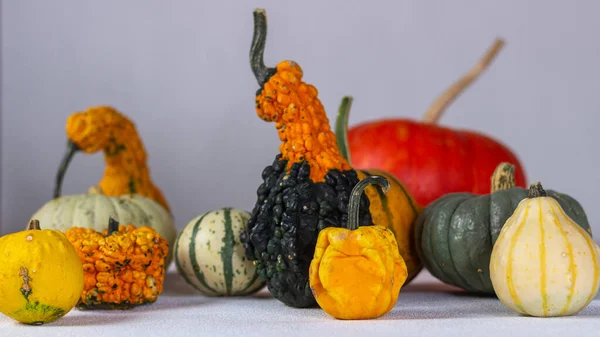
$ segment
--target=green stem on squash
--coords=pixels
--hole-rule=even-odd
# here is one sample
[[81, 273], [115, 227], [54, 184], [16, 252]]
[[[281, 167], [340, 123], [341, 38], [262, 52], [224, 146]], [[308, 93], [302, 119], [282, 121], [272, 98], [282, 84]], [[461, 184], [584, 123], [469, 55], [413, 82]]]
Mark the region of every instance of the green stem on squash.
[[505, 162], [501, 162], [496, 168], [491, 177], [491, 193], [512, 188], [516, 186], [515, 176], [514, 173], [515, 168], [512, 164]]
[[465, 75], [453, 84], [434, 101], [427, 111], [423, 119], [424, 123], [436, 124], [444, 112], [448, 107], [468, 86], [472, 84], [491, 63], [504, 45], [504, 41], [498, 37], [493, 44], [475, 66], [468, 71]]
[[270, 68], [265, 66], [264, 59], [264, 54], [267, 32], [267, 19], [265, 10], [258, 8], [254, 10], [254, 29], [252, 42], [250, 52], [250, 63], [252, 70], [259, 85], [262, 88], [265, 83], [277, 72], [276, 68]]
[[347, 133], [349, 116], [350, 111], [353, 100], [352, 96], [344, 96], [339, 106], [337, 115], [335, 128], [336, 138], [337, 145], [342, 156], [347, 161], [350, 166], [352, 166], [351, 161], [351, 156], [349, 146]]
[[40, 224], [39, 220], [35, 219], [31, 219], [26, 229], [27, 230], [41, 230]]
[[115, 232], [117, 232], [119, 228], [119, 223], [111, 217], [109, 217], [108, 231], [107, 236], [109, 236]]
[[528, 193], [528, 198], [546, 197], [547, 195], [546, 191], [543, 188], [540, 182], [537, 182], [530, 185]]
[[63, 180], [68, 167], [74, 155], [79, 149], [77, 145], [73, 141], [69, 140], [67, 142], [67, 149], [60, 164], [56, 177], [54, 190], [53, 194], [53, 198], [57, 198], [60, 197]]
[[388, 192], [391, 186], [389, 180], [381, 176], [374, 176], [368, 176], [361, 180], [356, 184], [352, 190], [350, 197], [348, 211], [348, 217], [347, 228], [351, 230], [357, 229], [359, 225], [359, 214], [360, 202], [362, 194], [365, 188], [369, 185], [374, 184], [381, 188], [384, 193]]

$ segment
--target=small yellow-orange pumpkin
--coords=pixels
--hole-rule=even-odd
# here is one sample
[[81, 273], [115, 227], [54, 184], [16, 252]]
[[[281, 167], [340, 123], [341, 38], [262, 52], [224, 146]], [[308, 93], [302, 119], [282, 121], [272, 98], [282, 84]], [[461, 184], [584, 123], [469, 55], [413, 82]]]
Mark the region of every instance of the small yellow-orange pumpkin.
[[328, 314], [339, 319], [367, 319], [376, 318], [386, 314], [393, 308], [399, 295], [400, 289], [407, 279], [407, 267], [398, 250], [394, 234], [386, 227], [378, 225], [358, 227], [358, 211], [361, 194], [366, 186], [373, 183], [380, 185], [387, 192], [390, 187], [389, 181], [381, 176], [370, 176], [361, 180], [353, 189], [349, 205], [348, 228], [330, 227], [321, 230], [317, 242], [314, 257], [309, 268], [309, 279], [311, 290], [319, 306]]

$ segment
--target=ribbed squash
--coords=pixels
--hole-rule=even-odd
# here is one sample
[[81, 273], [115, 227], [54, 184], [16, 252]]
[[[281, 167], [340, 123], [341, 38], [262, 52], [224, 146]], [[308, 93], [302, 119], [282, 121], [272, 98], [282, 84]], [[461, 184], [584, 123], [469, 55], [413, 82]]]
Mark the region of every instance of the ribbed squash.
[[600, 284], [600, 249], [591, 236], [569, 217], [556, 199], [548, 197], [540, 183], [534, 183], [529, 189], [528, 196], [520, 202], [517, 208], [504, 225], [492, 250], [490, 265], [491, 280], [495, 291], [500, 301], [510, 309], [520, 314], [543, 317], [573, 315], [585, 308], [597, 295]]
[[239, 243], [239, 235], [251, 216], [245, 211], [227, 207], [204, 213], [191, 220], [178, 235], [175, 245], [175, 261], [178, 270], [188, 284], [207, 296], [240, 296], [252, 294], [264, 287], [265, 283], [259, 276], [253, 263], [246, 258], [243, 246]]
[[[415, 222], [422, 209], [399, 180], [389, 173], [378, 169], [361, 169], [356, 171], [360, 180], [370, 176], [382, 176], [390, 183], [390, 189], [385, 195], [375, 186], [366, 187], [365, 192], [370, 202], [369, 208], [374, 224], [389, 228], [395, 236], [399, 251], [408, 269], [408, 276], [405, 285], [421, 271], [422, 267], [415, 245], [414, 236], [414, 228]], [[336, 122], [336, 136], [339, 149], [344, 158], [352, 165], [347, 138], [347, 129], [350, 110], [353, 98], [347, 95], [341, 101]]]
[[90, 192], [103, 194], [109, 196], [119, 196], [129, 194], [137, 194], [154, 200], [170, 212], [170, 208], [160, 189], [152, 182], [147, 164], [147, 155], [139, 135], [133, 122], [115, 109], [108, 106], [100, 106], [90, 108], [83, 112], [74, 113], [67, 120], [66, 127], [67, 139], [67, 150], [59, 167], [54, 190], [54, 198], [60, 197], [61, 193], [62, 183], [69, 164], [76, 152], [81, 151], [90, 154], [103, 150], [106, 164], [103, 176], [98, 185], [90, 187]]
[[[487, 295], [495, 295], [490, 276], [490, 258], [493, 247], [503, 226], [522, 200], [528, 196], [528, 189], [514, 186], [514, 165], [503, 163], [497, 167], [492, 178], [492, 193], [484, 195], [477, 195], [469, 193], [456, 193], [445, 195], [427, 206], [416, 222], [416, 241], [419, 254], [424, 265], [433, 275], [444, 282], [464, 289], [472, 293]], [[577, 200], [565, 194], [548, 190], [547, 195], [557, 201], [568, 216], [576, 222], [582, 229], [591, 233], [586, 214]]]

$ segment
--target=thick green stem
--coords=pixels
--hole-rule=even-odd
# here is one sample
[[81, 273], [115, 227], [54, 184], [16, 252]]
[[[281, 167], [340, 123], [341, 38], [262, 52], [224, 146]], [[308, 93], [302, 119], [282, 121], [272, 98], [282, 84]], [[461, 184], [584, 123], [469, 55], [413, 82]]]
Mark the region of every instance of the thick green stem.
[[347, 133], [349, 116], [350, 111], [353, 100], [352, 96], [344, 96], [340, 104], [337, 115], [335, 127], [336, 139], [337, 145], [341, 154], [343, 158], [345, 158], [349, 165], [351, 165], [351, 156], [349, 146]]
[[117, 232], [119, 228], [119, 223], [111, 217], [109, 217], [108, 231], [107, 236], [109, 236], [115, 232]]
[[546, 191], [543, 188], [540, 182], [537, 182], [530, 185], [528, 193], [528, 198], [546, 197], [547, 195]]
[[351, 230], [357, 229], [359, 225], [359, 212], [361, 197], [363, 192], [366, 187], [372, 184], [378, 185], [379, 189], [380, 187], [384, 193], [388, 192], [390, 188], [390, 182], [385, 177], [372, 175], [374, 176], [368, 176], [358, 182], [354, 187], [351, 193], [349, 203], [347, 228]]
[[38, 219], [32, 219], [29, 223], [26, 229], [27, 230], [41, 230], [40, 224]]
[[250, 53], [250, 65], [261, 89], [265, 83], [277, 72], [276, 68], [270, 68], [265, 66], [264, 59], [264, 54], [267, 32], [267, 21], [265, 9], [254, 9], [254, 30]]
[[74, 155], [79, 149], [75, 143], [68, 139], [67, 144], [67, 149], [60, 164], [56, 177], [54, 190], [53, 194], [53, 198], [57, 198], [61, 196], [62, 183], [68, 167]]

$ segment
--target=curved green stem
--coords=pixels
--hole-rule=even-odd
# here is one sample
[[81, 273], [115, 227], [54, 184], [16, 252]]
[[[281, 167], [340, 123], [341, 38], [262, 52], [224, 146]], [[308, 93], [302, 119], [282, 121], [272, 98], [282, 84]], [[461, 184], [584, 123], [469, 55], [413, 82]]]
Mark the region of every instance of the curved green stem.
[[347, 228], [351, 230], [357, 229], [359, 225], [359, 210], [361, 197], [364, 190], [368, 185], [375, 184], [383, 190], [384, 194], [388, 192], [390, 188], [390, 182], [385, 177], [372, 175], [374, 176], [368, 176], [358, 182], [354, 187], [351, 193], [349, 203]]
[[109, 236], [115, 232], [117, 232], [119, 228], [119, 223], [111, 217], [109, 217], [108, 231], [107, 236]]
[[54, 190], [53, 194], [53, 198], [57, 198], [61, 196], [62, 183], [68, 167], [74, 155], [79, 149], [75, 143], [68, 139], [67, 144], [67, 149], [60, 164], [56, 177]]
[[546, 197], [547, 195], [546, 191], [543, 188], [540, 182], [537, 182], [530, 185], [528, 193], [528, 198]]
[[352, 96], [344, 96], [342, 100], [338, 109], [336, 120], [335, 128], [336, 140], [340, 153], [346, 160], [351, 167], [351, 157], [348, 140], [347, 134], [349, 115], [351, 107], [353, 100]]
[[270, 68], [265, 66], [264, 61], [264, 54], [267, 32], [267, 24], [266, 13], [264, 9], [254, 9], [254, 30], [250, 53], [250, 65], [261, 89], [265, 83], [277, 72], [276, 68]]
[[40, 224], [38, 219], [32, 219], [29, 223], [26, 229], [27, 230], [41, 230]]

